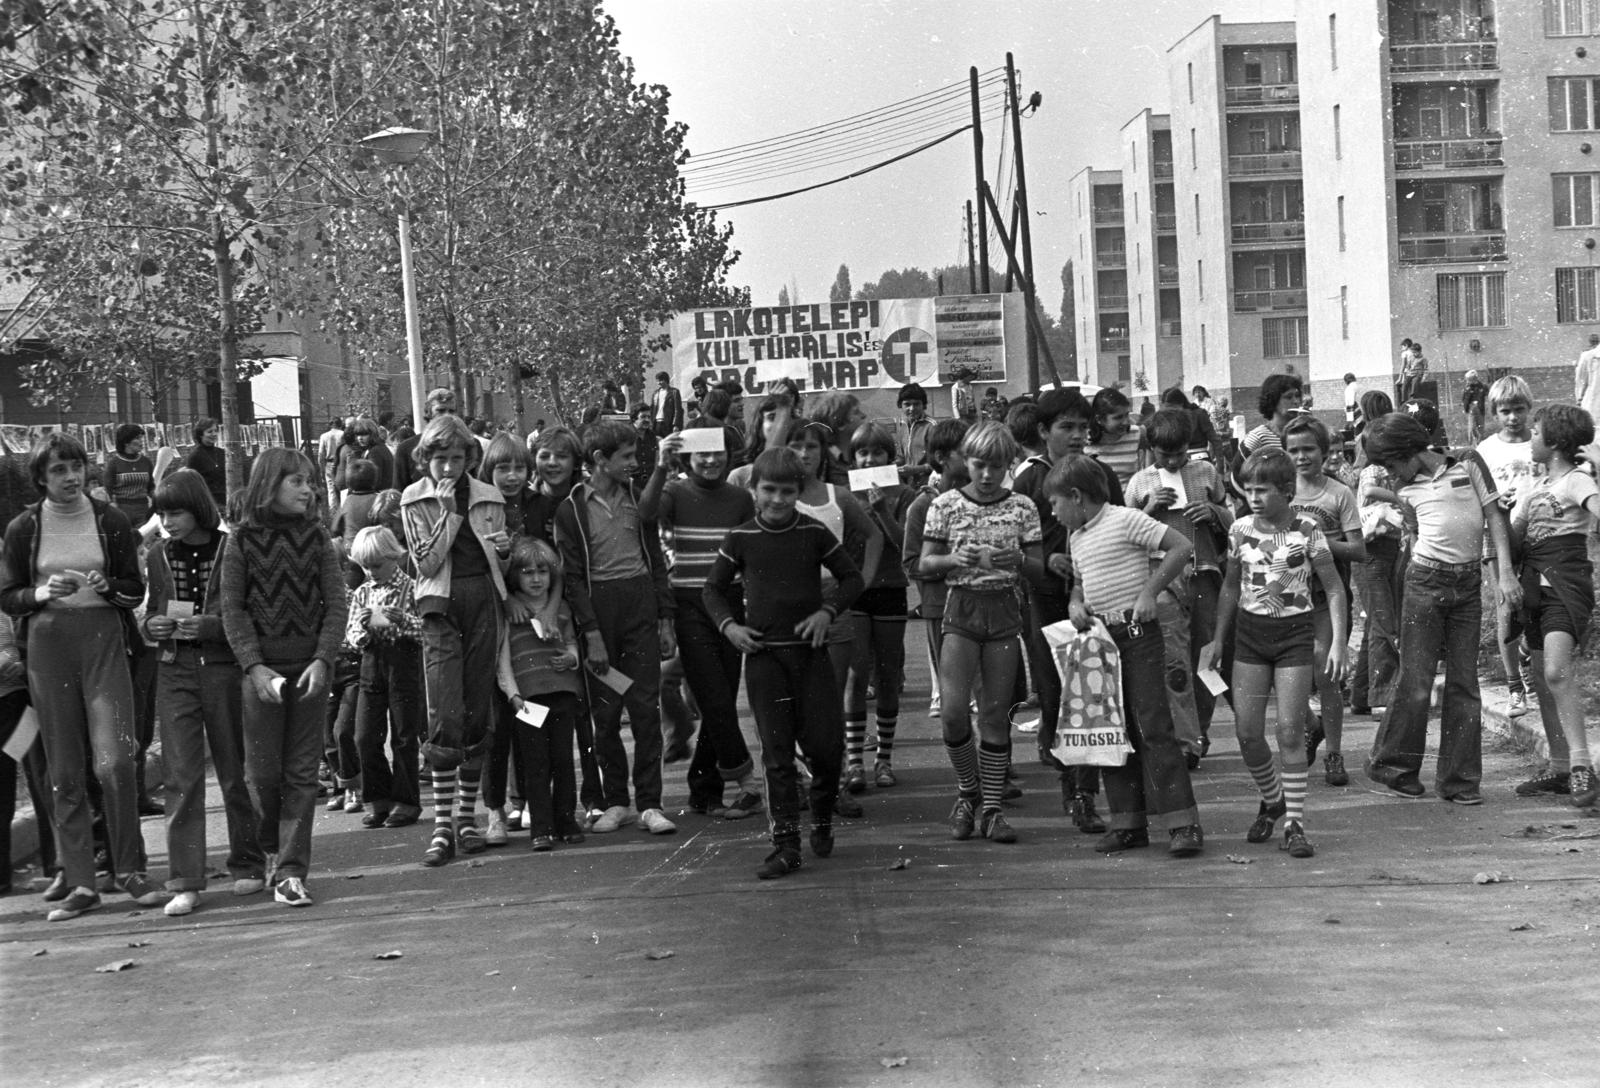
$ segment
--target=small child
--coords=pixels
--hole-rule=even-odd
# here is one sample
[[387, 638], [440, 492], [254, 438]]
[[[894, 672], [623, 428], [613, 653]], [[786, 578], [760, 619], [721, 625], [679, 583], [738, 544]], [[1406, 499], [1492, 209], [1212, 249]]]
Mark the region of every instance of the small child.
[[906, 511], [902, 555], [902, 565], [910, 579], [918, 584], [918, 612], [924, 624], [933, 685], [929, 716], [936, 719], [940, 714], [938, 661], [942, 646], [942, 622], [947, 590], [943, 576], [924, 571], [920, 564], [927, 511], [936, 496], [948, 490], [965, 486], [969, 481], [959, 448], [969, 427], [960, 419], [939, 420], [927, 430], [925, 458], [933, 473], [931, 486], [923, 488], [914, 498]]
[[1093, 415], [1087, 453], [1106, 464], [1116, 473], [1119, 483], [1125, 488], [1132, 474], [1144, 466], [1144, 456], [1141, 451], [1142, 427], [1130, 423], [1131, 403], [1121, 391], [1108, 386], [1097, 393], [1092, 402]]
[[[1328, 672], [1336, 686], [1346, 667], [1346, 604], [1325, 536], [1316, 521], [1292, 508], [1296, 485], [1295, 464], [1283, 450], [1268, 447], [1250, 455], [1239, 475], [1252, 516], [1235, 522], [1230, 531], [1227, 567], [1213, 640], [1202, 650], [1198, 666], [1211, 669], [1220, 660], [1223, 641], [1237, 620], [1232, 680], [1237, 734], [1243, 759], [1263, 798], [1246, 838], [1258, 844], [1272, 839], [1277, 818], [1285, 817], [1285, 848], [1294, 859], [1314, 857], [1314, 849], [1304, 831], [1307, 770], [1304, 723], [1317, 655], [1313, 574], [1320, 581], [1332, 612], [1332, 635], [1326, 658]], [[1268, 691], [1275, 693], [1280, 774], [1264, 735]]]
[[[1524, 490], [1530, 487], [1544, 472], [1544, 467], [1533, 460], [1529, 421], [1532, 405], [1531, 391], [1524, 380], [1514, 375], [1508, 375], [1495, 381], [1487, 393], [1487, 411], [1499, 422], [1499, 429], [1478, 443], [1476, 449], [1492, 476], [1502, 510], [1509, 513]], [[1508, 685], [1508, 717], [1519, 717], [1526, 713], [1534, 685], [1528, 646], [1523, 639], [1512, 635], [1512, 610], [1502, 606], [1497, 609], [1496, 636]], [[1486, 578], [1492, 575], [1498, 561], [1494, 552], [1485, 552], [1483, 573]]]
[[502, 433], [489, 442], [479, 473], [480, 479], [496, 487], [504, 498], [506, 529], [513, 537], [526, 536], [547, 540], [547, 498], [529, 484], [535, 470], [534, 456], [525, 445], [510, 434]]
[[[1518, 794], [1570, 792], [1572, 805], [1582, 808], [1600, 801], [1600, 778], [1595, 774], [1586, 739], [1584, 696], [1574, 676], [1574, 657], [1588, 627], [1594, 607], [1594, 587], [1586, 540], [1600, 516], [1600, 491], [1593, 476], [1576, 466], [1580, 450], [1595, 439], [1594, 423], [1588, 412], [1573, 405], [1557, 404], [1540, 409], [1534, 416], [1531, 444], [1533, 458], [1546, 472], [1520, 494], [1511, 518], [1511, 533], [1522, 557], [1523, 616], [1536, 676], [1542, 673], [1552, 706], [1546, 706], [1546, 691], [1539, 692], [1551, 762], [1548, 772], [1518, 787]], [[1567, 777], [1566, 791], [1559, 789], [1561, 777]]]
[[[524, 535], [513, 543], [508, 574], [513, 593], [527, 619], [509, 624], [500, 648], [498, 682], [517, 715], [512, 719], [522, 760], [522, 782], [526, 795], [525, 824], [531, 834], [531, 849], [540, 853], [553, 849], [557, 837], [569, 844], [583, 843], [584, 836], [573, 815], [577, 801], [573, 760], [574, 728], [582, 706], [578, 643], [571, 612], [563, 597], [561, 559], [546, 541]], [[548, 713], [538, 726], [520, 716], [529, 703], [544, 707]]]
[[1467, 444], [1476, 446], [1485, 437], [1484, 432], [1486, 403], [1489, 391], [1476, 370], [1469, 370], [1465, 376], [1465, 387], [1462, 397], [1462, 407], [1468, 423]]
[[357, 460], [350, 463], [345, 475], [347, 488], [332, 526], [332, 535], [343, 542], [347, 552], [356, 534], [362, 529], [376, 522], [371, 511], [378, 497], [377, 490], [378, 468], [372, 461]]
[[[1000, 843], [1015, 843], [1017, 836], [1001, 812], [1010, 756], [1008, 711], [1021, 667], [1021, 636], [1024, 626], [1016, 589], [1023, 572], [1036, 579], [1042, 566], [1040, 519], [1032, 501], [1001, 486], [1001, 480], [1015, 461], [1019, 447], [1004, 424], [987, 420], [969, 430], [960, 449], [972, 482], [938, 496], [928, 510], [920, 567], [926, 572], [944, 575], [948, 587], [943, 624], [943, 646], [940, 659], [941, 715], [946, 750], [957, 776], [958, 796], [951, 814], [951, 838], [965, 841], [977, 829], [984, 838]], [[970, 718], [970, 701], [980, 674], [979, 744], [975, 746]], [[975, 816], [981, 798], [981, 823]]]
[[[1169, 831], [1169, 853], [1182, 858], [1202, 851], [1203, 837], [1189, 773], [1175, 733], [1166, 692], [1164, 642], [1155, 599], [1189, 562], [1194, 549], [1183, 535], [1134, 508], [1111, 505], [1103, 467], [1087, 456], [1070, 454], [1057, 460], [1044, 485], [1058, 521], [1069, 530], [1069, 554], [1051, 556], [1050, 568], [1061, 577], [1072, 576], [1070, 619], [1076, 628], [1087, 631], [1099, 617], [1119, 650], [1127, 738], [1134, 749], [1123, 766], [1102, 768], [1111, 828], [1094, 849], [1109, 854], [1149, 845], [1148, 814], [1154, 812]], [[1154, 549], [1166, 554], [1152, 573], [1149, 556]]]
[[[368, 828], [411, 826], [420, 818], [419, 745], [426, 714], [421, 647], [422, 627], [412, 579], [399, 567], [407, 552], [390, 530], [381, 526], [370, 526], [359, 531], [350, 550], [350, 558], [364, 570], [367, 578], [352, 594], [345, 641], [360, 654], [358, 705], [355, 730], [363, 798], [369, 809], [361, 823]], [[384, 757], [386, 738], [391, 756]]]
[[[774, 850], [757, 869], [758, 879], [780, 878], [801, 867], [795, 751], [797, 744], [813, 773], [810, 791], [812, 853], [826, 859], [834, 848], [832, 821], [843, 755], [843, 723], [839, 694], [825, 643], [829, 626], [863, 589], [863, 579], [836, 536], [824, 525], [795, 508], [809, 471], [794, 450], [776, 446], [758, 455], [751, 472], [757, 515], [727, 534], [703, 590], [704, 605], [723, 634], [746, 658], [747, 691], [760, 738], [767, 777], [769, 817]], [[747, 623], [736, 621], [728, 596], [736, 576], [745, 587]], [[825, 599], [820, 574], [825, 567], [836, 580]]]

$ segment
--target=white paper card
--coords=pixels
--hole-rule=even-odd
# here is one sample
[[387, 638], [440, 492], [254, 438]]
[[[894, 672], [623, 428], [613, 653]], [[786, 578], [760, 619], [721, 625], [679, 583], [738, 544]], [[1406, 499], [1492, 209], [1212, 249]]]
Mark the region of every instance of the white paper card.
[[850, 469], [848, 473], [850, 490], [864, 492], [871, 486], [885, 487], [896, 486], [899, 482], [899, 471], [897, 466], [891, 464], [867, 468]]
[[369, 620], [369, 628], [376, 629], [391, 627], [392, 625], [388, 618], [381, 608], [373, 608]]
[[1189, 503], [1181, 473], [1158, 468], [1158, 487], [1173, 489], [1177, 496], [1173, 504], [1172, 509], [1181, 511], [1187, 507]]
[[1216, 669], [1207, 669], [1197, 672], [1197, 676], [1213, 696], [1219, 696], [1228, 690], [1228, 684]]
[[809, 364], [803, 359], [787, 359], [783, 360], [768, 360], [756, 364], [756, 379], [764, 384], [784, 379], [789, 379], [799, 382], [808, 380], [810, 376]]
[[685, 454], [702, 453], [725, 452], [725, 431], [720, 427], [697, 427], [680, 432], [681, 443], [680, 452]]
[[625, 693], [632, 686], [632, 680], [614, 667], [610, 667], [606, 673], [598, 677], [600, 681], [620, 695]]
[[525, 702], [515, 716], [535, 728], [541, 728], [548, 715], [549, 707], [533, 702]]
[[1239, 440], [1243, 440], [1247, 434], [1244, 415], [1236, 415], [1232, 417], [1231, 425], [1232, 437]]
[[167, 617], [176, 620], [192, 619], [195, 615], [195, 606], [193, 602], [176, 600], [169, 600], [166, 605], [165, 613]]
[[3, 748], [4, 754], [15, 762], [20, 762], [31, 747], [38, 734], [38, 718], [35, 710], [30, 706], [24, 710], [15, 728]]

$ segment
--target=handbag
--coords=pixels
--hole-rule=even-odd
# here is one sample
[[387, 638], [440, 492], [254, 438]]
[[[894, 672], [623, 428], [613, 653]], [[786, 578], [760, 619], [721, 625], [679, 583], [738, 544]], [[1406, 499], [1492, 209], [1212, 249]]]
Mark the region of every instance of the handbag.
[[1067, 620], [1043, 628], [1062, 686], [1059, 721], [1051, 753], [1062, 765], [1121, 767], [1133, 751], [1125, 727], [1119, 652], [1104, 623], [1097, 617], [1090, 628], [1082, 632]]

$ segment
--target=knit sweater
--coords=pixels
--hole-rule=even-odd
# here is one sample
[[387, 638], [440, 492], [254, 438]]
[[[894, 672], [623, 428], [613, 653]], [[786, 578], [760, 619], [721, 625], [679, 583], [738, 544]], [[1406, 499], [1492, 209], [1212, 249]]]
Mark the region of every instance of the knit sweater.
[[[745, 584], [747, 625], [761, 636], [765, 647], [809, 645], [794, 629], [802, 620], [822, 608], [835, 617], [848, 608], [863, 589], [862, 575], [828, 527], [808, 515], [798, 513], [787, 525], [774, 529], [756, 517], [728, 532], [702, 593], [706, 608], [720, 631], [735, 619], [727, 596], [736, 573], [742, 575]], [[837, 580], [824, 599], [821, 572], [826, 567]]]
[[564, 602], [558, 606], [556, 630], [536, 630], [531, 622], [509, 624], [507, 635], [501, 642], [498, 676], [502, 690], [508, 697], [515, 695], [528, 699], [560, 692], [582, 695], [578, 668], [554, 669], [553, 662], [562, 654], [578, 654], [578, 643], [570, 609]]
[[267, 514], [262, 524], [239, 526], [225, 552], [223, 564], [223, 616], [225, 632], [241, 667], [247, 670], [258, 664], [299, 666], [317, 659], [332, 667], [343, 639], [348, 610], [341, 566], [326, 529], [316, 520], [288, 519]]
[[669, 582], [673, 589], [701, 591], [715, 561], [721, 544], [729, 530], [746, 522], [756, 515], [750, 491], [721, 482], [711, 486], [689, 480], [675, 480], [666, 484], [661, 494], [658, 519], [670, 567]]

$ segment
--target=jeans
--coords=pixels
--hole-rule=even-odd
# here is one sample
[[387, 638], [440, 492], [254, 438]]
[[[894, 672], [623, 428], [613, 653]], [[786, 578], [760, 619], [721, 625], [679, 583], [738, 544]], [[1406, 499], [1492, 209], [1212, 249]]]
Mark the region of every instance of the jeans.
[[1438, 661], [1445, 660], [1445, 684], [1435, 785], [1441, 797], [1477, 793], [1481, 776], [1481, 704], [1477, 674], [1477, 657], [1482, 610], [1481, 575], [1477, 567], [1449, 572], [1412, 562], [1405, 576], [1398, 678], [1395, 693], [1377, 733], [1367, 768], [1368, 776], [1377, 782], [1388, 783], [1419, 778], [1425, 750], [1432, 689]]
[[[701, 728], [686, 778], [691, 802], [721, 803], [725, 782], [739, 779], [753, 769], [752, 757], [740, 728], [737, 706], [738, 687], [743, 661], [742, 655], [719, 631], [706, 610], [699, 591], [676, 590], [675, 630], [685, 678], [701, 712]], [[736, 622], [743, 623], [742, 591], [736, 588], [729, 596]]]
[[[37, 737], [19, 762], [0, 752], [0, 826], [9, 830], [0, 839], [0, 889], [10, 889], [13, 874], [10, 829], [18, 792], [17, 773], [23, 773], [36, 815], [41, 870], [47, 875], [54, 874], [56, 863], [54, 826], [49, 801], [49, 777], [41, 741]], [[28, 692], [24, 689], [0, 697], [0, 724], [13, 725], [30, 705]]]
[[1183, 751], [1187, 754], [1200, 755], [1202, 735], [1196, 702], [1191, 653], [1191, 618], [1188, 608], [1171, 587], [1157, 597], [1157, 618], [1162, 630], [1164, 643], [1166, 688], [1175, 734]]
[[1390, 705], [1400, 661], [1398, 631], [1399, 605], [1402, 586], [1399, 549], [1374, 540], [1367, 561], [1353, 565], [1353, 579], [1365, 617], [1356, 667], [1351, 686], [1351, 706], [1358, 709]]
[[334, 777], [337, 790], [343, 790], [352, 785], [358, 777], [361, 769], [356, 737], [361, 661], [360, 656], [342, 648], [335, 660], [328, 694], [323, 758]]
[[424, 665], [428, 711], [427, 755], [434, 770], [449, 771], [464, 762], [478, 760], [492, 743], [498, 648], [500, 603], [492, 578], [487, 575], [453, 579], [447, 611], [423, 616]]
[[226, 866], [234, 878], [265, 878], [265, 858], [259, 843], [257, 822], [244, 772], [240, 669], [232, 663], [203, 664], [199, 648], [180, 644], [171, 660], [161, 663], [158, 684], [162, 751], [166, 773], [165, 805], [169, 867], [167, 891], [201, 891], [207, 887], [206, 840], [205, 756], [208, 745], [224, 805], [229, 849]]
[[542, 704], [550, 709], [542, 726], [536, 728], [514, 717], [512, 727], [518, 739], [516, 747], [522, 758], [521, 776], [526, 797], [525, 827], [535, 836], [565, 835], [579, 831], [574, 816], [576, 792], [573, 758], [574, 726], [581, 709], [580, 697], [569, 691], [530, 696], [528, 702]]
[[[1213, 695], [1204, 684], [1193, 684], [1192, 680], [1200, 649], [1214, 638], [1222, 579], [1221, 572], [1214, 570], [1196, 571], [1189, 579], [1186, 593], [1189, 618], [1191, 683], [1201, 738], [1208, 736], [1218, 698], [1231, 699], [1231, 688], [1220, 696]], [[1221, 661], [1214, 666], [1225, 678], [1232, 675], [1234, 639], [1231, 627], [1224, 642]]]
[[[364, 800], [379, 811], [407, 805], [420, 811], [419, 776], [419, 752], [421, 731], [426, 715], [420, 646], [410, 640], [375, 641], [362, 653], [356, 733]], [[386, 739], [391, 756], [385, 756]]]
[[635, 578], [594, 582], [589, 589], [599, 631], [612, 666], [633, 681], [622, 697], [592, 676], [587, 677], [594, 728], [594, 740], [606, 808], [629, 805], [629, 779], [627, 754], [620, 735], [622, 710], [626, 707], [635, 746], [632, 780], [638, 811], [661, 807], [663, 746], [659, 704], [660, 674], [660, 644], [657, 620], [657, 600], [653, 579], [647, 574]]
[[134, 729], [137, 746], [136, 765], [136, 782], [141, 806], [151, 798], [151, 786], [160, 787], [161, 783], [150, 784], [146, 780], [146, 767], [147, 753], [156, 735], [157, 681], [160, 651], [140, 641], [132, 646], [128, 659], [133, 695]]
[[258, 821], [260, 846], [266, 854], [278, 854], [275, 880], [308, 876], [327, 693], [309, 697], [301, 694], [296, 686], [308, 663], [269, 666], [284, 677], [282, 704], [263, 703], [248, 675], [242, 679], [242, 710], [246, 777]]
[[1102, 768], [1105, 795], [1110, 811], [1108, 826], [1114, 830], [1135, 830], [1147, 827], [1149, 814], [1155, 814], [1163, 827], [1170, 830], [1199, 823], [1198, 811], [1182, 748], [1175, 734], [1165, 681], [1165, 644], [1160, 622], [1146, 622], [1137, 636], [1127, 624], [1107, 626], [1119, 650], [1125, 723], [1133, 751], [1123, 766]]
[[768, 648], [749, 656], [746, 666], [748, 695], [761, 742], [767, 785], [770, 826], [774, 845], [780, 848], [799, 848], [799, 804], [794, 753], [797, 746], [813, 772], [810, 795], [813, 822], [820, 826], [831, 825], [844, 755], [842, 709], [828, 650], [802, 646]]

